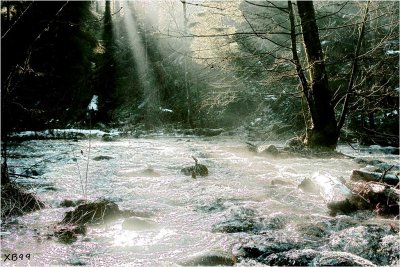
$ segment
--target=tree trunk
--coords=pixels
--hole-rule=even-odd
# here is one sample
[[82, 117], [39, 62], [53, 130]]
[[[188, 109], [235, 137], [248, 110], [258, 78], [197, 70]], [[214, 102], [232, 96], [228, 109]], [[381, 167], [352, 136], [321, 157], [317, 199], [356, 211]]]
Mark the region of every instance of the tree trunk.
[[337, 144], [338, 134], [336, 120], [333, 107], [330, 102], [331, 98], [328, 81], [328, 77], [326, 72], [318, 29], [315, 18], [315, 13], [312, 1], [297, 1], [298, 10], [301, 23], [303, 38], [308, 64], [310, 80], [310, 86], [309, 90], [305, 92], [312, 121], [312, 128], [308, 132], [306, 142], [310, 147], [318, 147], [335, 148]]

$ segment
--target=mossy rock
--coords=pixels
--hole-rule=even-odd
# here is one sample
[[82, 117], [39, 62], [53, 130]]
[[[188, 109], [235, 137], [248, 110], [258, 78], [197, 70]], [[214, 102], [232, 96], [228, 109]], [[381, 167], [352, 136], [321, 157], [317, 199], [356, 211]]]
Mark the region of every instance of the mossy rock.
[[102, 223], [110, 221], [124, 216], [125, 213], [119, 209], [118, 205], [113, 202], [106, 200], [101, 200], [99, 201], [90, 203], [82, 204], [75, 208], [75, 210], [67, 212], [62, 222], [67, 223], [81, 224]]

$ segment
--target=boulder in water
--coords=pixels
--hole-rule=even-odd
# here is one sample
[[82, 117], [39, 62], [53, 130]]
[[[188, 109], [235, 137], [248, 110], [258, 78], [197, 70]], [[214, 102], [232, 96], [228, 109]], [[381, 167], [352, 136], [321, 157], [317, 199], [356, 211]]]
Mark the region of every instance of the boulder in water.
[[298, 188], [305, 192], [309, 193], [318, 194], [320, 192], [318, 187], [311, 179], [307, 178], [306, 178], [299, 184]]
[[109, 160], [114, 158], [110, 156], [106, 156], [100, 155], [102, 156], [97, 156], [92, 159], [96, 161], [105, 160]]
[[248, 145], [248, 149], [253, 152], [260, 154], [262, 153], [270, 155], [275, 156], [279, 154], [279, 150], [278, 149], [275, 145], [269, 144], [265, 144], [257, 145], [247, 142], [245, 143]]
[[387, 260], [387, 264], [391, 265], [392, 266], [399, 266], [400, 260], [400, 238], [398, 234], [393, 234], [395, 235], [388, 235], [383, 237], [380, 242], [378, 251], [382, 254], [385, 255], [385, 259]]
[[221, 198], [219, 198], [217, 199], [211, 203], [203, 205], [199, 205], [196, 209], [196, 210], [204, 212], [215, 212], [222, 211], [227, 209], [227, 206]]
[[113, 202], [106, 200], [102, 200], [94, 202], [82, 204], [77, 207], [72, 211], [67, 212], [62, 222], [65, 223], [83, 224], [92, 223], [101, 223], [105, 222], [122, 217], [126, 214], [122, 211], [120, 211], [117, 204]]
[[[387, 236], [393, 236], [395, 232], [390, 225], [383, 226], [377, 225], [362, 225], [355, 227], [351, 227], [335, 233], [330, 236], [329, 246], [331, 250], [347, 252], [360, 256], [379, 265], [387, 265], [394, 261], [396, 257], [390, 252], [395, 251], [399, 252], [400, 239], [397, 235], [397, 241], [390, 238], [385, 239], [386, 243], [382, 240]], [[397, 258], [400, 256], [397, 253]]]
[[182, 169], [181, 170], [182, 173], [188, 176], [193, 176], [191, 177], [196, 178], [196, 176], [207, 176], [208, 174], [208, 169], [205, 165], [201, 164], [195, 164], [197, 165], [193, 166], [186, 167]]
[[223, 251], [219, 251], [218, 250], [214, 251], [209, 251], [196, 254], [190, 256], [186, 259], [181, 261], [178, 265], [187, 266], [233, 266], [236, 262], [236, 258], [231, 254]]
[[350, 253], [342, 252], [322, 251], [318, 251], [311, 249], [303, 249], [301, 250], [290, 250], [290, 251], [273, 254], [267, 257], [263, 262], [263, 263], [274, 266], [280, 266], [284, 265], [289, 266], [375, 266], [373, 263], [365, 259]]
[[238, 246], [234, 248], [234, 254], [241, 260], [250, 259], [254, 260], [258, 262], [263, 262], [270, 255], [274, 254], [304, 247], [304, 244], [296, 242], [295, 240], [288, 240], [284, 238], [272, 235], [273, 236], [265, 235], [258, 235], [254, 236], [245, 243]]
[[240, 208], [235, 208], [231, 209], [229, 217], [226, 220], [213, 225], [213, 232], [233, 233], [240, 232], [246, 232], [257, 233], [261, 230], [262, 226], [261, 220], [255, 218], [255, 214], [254, 210], [242, 207], [238, 207]]
[[189, 176], [192, 176], [192, 178], [196, 178], [198, 176], [208, 176], [208, 169], [205, 165], [201, 164], [198, 163], [198, 159], [194, 157], [192, 157], [195, 161], [195, 165], [193, 166], [186, 167], [182, 169], [181, 170], [182, 173]]

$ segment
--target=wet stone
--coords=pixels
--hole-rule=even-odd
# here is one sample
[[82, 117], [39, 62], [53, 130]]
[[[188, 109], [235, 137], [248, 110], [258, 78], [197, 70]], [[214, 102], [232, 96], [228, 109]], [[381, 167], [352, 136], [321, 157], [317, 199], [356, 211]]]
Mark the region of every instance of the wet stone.
[[236, 263], [236, 259], [232, 254], [222, 251], [205, 251], [207, 252], [203, 252], [189, 256], [188, 259], [185, 259], [180, 262], [179, 265], [186, 266], [232, 266]]
[[373, 263], [363, 258], [353, 254], [344, 252], [333, 252], [327, 251], [325, 252], [321, 252], [321, 253], [315, 260], [317, 266], [375, 266]]
[[212, 231], [214, 232], [233, 233], [240, 232], [259, 233], [262, 228], [262, 224], [260, 219], [255, 218], [255, 214], [254, 210], [242, 207], [231, 209], [230, 213], [225, 221], [220, 222], [214, 225]]
[[220, 199], [220, 198], [209, 204], [203, 205], [199, 205], [196, 209], [197, 211], [208, 212], [217, 212], [222, 211], [227, 209], [227, 206], [222, 199]]
[[267, 257], [273, 254], [291, 250], [299, 248], [299, 245], [293, 242], [287, 243], [289, 242], [280, 242], [277, 240], [272, 240], [266, 239], [265, 242], [259, 243], [255, 243], [252, 241], [239, 247], [236, 252], [237, 256], [241, 259], [253, 259], [259, 262], [264, 262]]
[[[391, 255], [381, 249], [381, 246], [388, 244], [388, 242], [380, 244], [385, 236], [391, 235], [395, 234], [391, 226], [367, 225], [369, 226], [360, 226], [348, 228], [331, 235], [328, 246], [329, 246], [331, 250], [349, 252], [358, 255], [379, 265], [387, 265], [391, 260]], [[387, 251], [391, 251], [389, 244]]]
[[86, 224], [87, 223], [102, 223], [106, 222], [122, 217], [125, 213], [119, 210], [118, 205], [113, 202], [106, 200], [101, 200], [99, 201], [90, 203], [82, 204], [77, 207], [72, 211], [67, 212], [62, 222], [65, 223]]
[[182, 169], [181, 168], [181, 172], [185, 175], [190, 176], [207, 176], [208, 174], [208, 169], [205, 165], [201, 164], [197, 164], [194, 166], [186, 167]]
[[275, 156], [279, 154], [279, 151], [277, 147], [271, 144], [267, 144], [269, 145], [263, 145], [257, 146], [255, 150], [256, 150], [257, 153], [263, 153], [269, 155]]
[[318, 187], [311, 179], [307, 178], [306, 178], [300, 183], [301, 184], [297, 187], [303, 191], [308, 193], [319, 194], [320, 191]]
[[395, 172], [400, 170], [400, 166], [397, 164], [391, 164], [387, 162], [385, 162], [381, 160], [375, 159], [355, 158], [354, 161], [359, 164], [366, 166], [373, 167], [378, 171], [383, 172], [388, 170], [393, 171]]
[[114, 158], [110, 156], [106, 156], [100, 155], [102, 156], [97, 156], [92, 159], [96, 161], [105, 160], [109, 160]]
[[396, 234], [397, 235], [389, 235], [382, 238], [379, 247], [378, 251], [385, 256], [386, 261], [387, 259], [387, 263], [385, 262], [381, 263], [383, 264], [387, 264], [397, 266], [399, 266], [400, 260], [400, 236]]
[[290, 215], [285, 215], [285, 214], [281, 212], [277, 212], [270, 215], [266, 218], [262, 220], [262, 230], [260, 231], [272, 230], [276, 230], [286, 228], [284, 227], [288, 224]]
[[300, 250], [290, 250], [290, 251], [272, 254], [265, 259], [262, 263], [274, 266], [284, 266], [282, 265], [291, 266], [375, 266], [373, 263], [360, 257], [350, 253], [342, 252], [321, 251], [317, 251], [312, 249], [304, 249]]
[[297, 231], [307, 238], [316, 238], [317, 240], [323, 237], [327, 237], [333, 233], [341, 231], [347, 228], [356, 226], [357, 222], [350, 217], [341, 215], [334, 218], [319, 218], [312, 222], [306, 222], [311, 219], [304, 219], [305, 222], [299, 223], [296, 227]]

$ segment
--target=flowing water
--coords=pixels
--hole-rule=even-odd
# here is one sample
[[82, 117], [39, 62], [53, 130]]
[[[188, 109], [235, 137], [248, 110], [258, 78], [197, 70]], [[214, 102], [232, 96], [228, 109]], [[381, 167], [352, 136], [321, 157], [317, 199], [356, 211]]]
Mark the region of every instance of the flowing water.
[[[87, 139], [77, 142], [64, 140], [26, 141], [12, 148], [9, 165], [13, 165], [15, 172], [22, 172], [22, 167], [32, 166], [38, 173], [35, 179], [19, 177], [19, 183], [27, 185], [48, 206], [44, 209], [2, 223], [2, 254], [13, 253], [31, 254], [30, 266], [59, 265], [130, 266], [174, 266], [189, 256], [200, 252], [217, 250], [231, 252], [233, 247], [243, 238], [244, 233], [220, 233], [212, 231], [214, 225], [226, 219], [231, 207], [243, 207], [255, 210], [261, 217], [279, 213], [290, 215], [291, 220], [286, 230], [288, 234], [296, 234], [292, 225], [317, 216], [328, 216], [328, 210], [321, 196], [304, 193], [296, 187], [302, 180], [316, 172], [327, 172], [334, 176], [348, 178], [352, 170], [359, 167], [353, 160], [346, 158], [275, 158], [251, 153], [241, 140], [229, 137], [220, 138], [150, 137], [134, 139], [122, 139], [112, 142], [106, 142], [96, 139], [91, 141], [89, 155]], [[121, 209], [137, 212], [146, 223], [141, 229], [126, 230], [122, 228], [124, 218], [105, 225], [90, 226], [87, 233], [72, 244], [63, 244], [48, 235], [56, 224], [62, 220], [64, 213], [73, 208], [63, 208], [58, 205], [64, 199], [75, 200], [82, 199], [85, 186], [87, 160], [90, 157], [87, 175], [87, 195], [90, 200], [105, 198], [115, 201]], [[181, 173], [181, 168], [195, 164], [192, 155], [209, 168], [209, 176], [194, 179]], [[215, 203], [223, 203], [224, 208], [209, 212], [205, 211]], [[271, 180], [285, 180], [285, 185], [272, 185]], [[26, 267], [27, 262], [8, 262], [4, 264], [19, 264]], [[353, 153], [350, 148], [340, 147], [343, 151]]]

